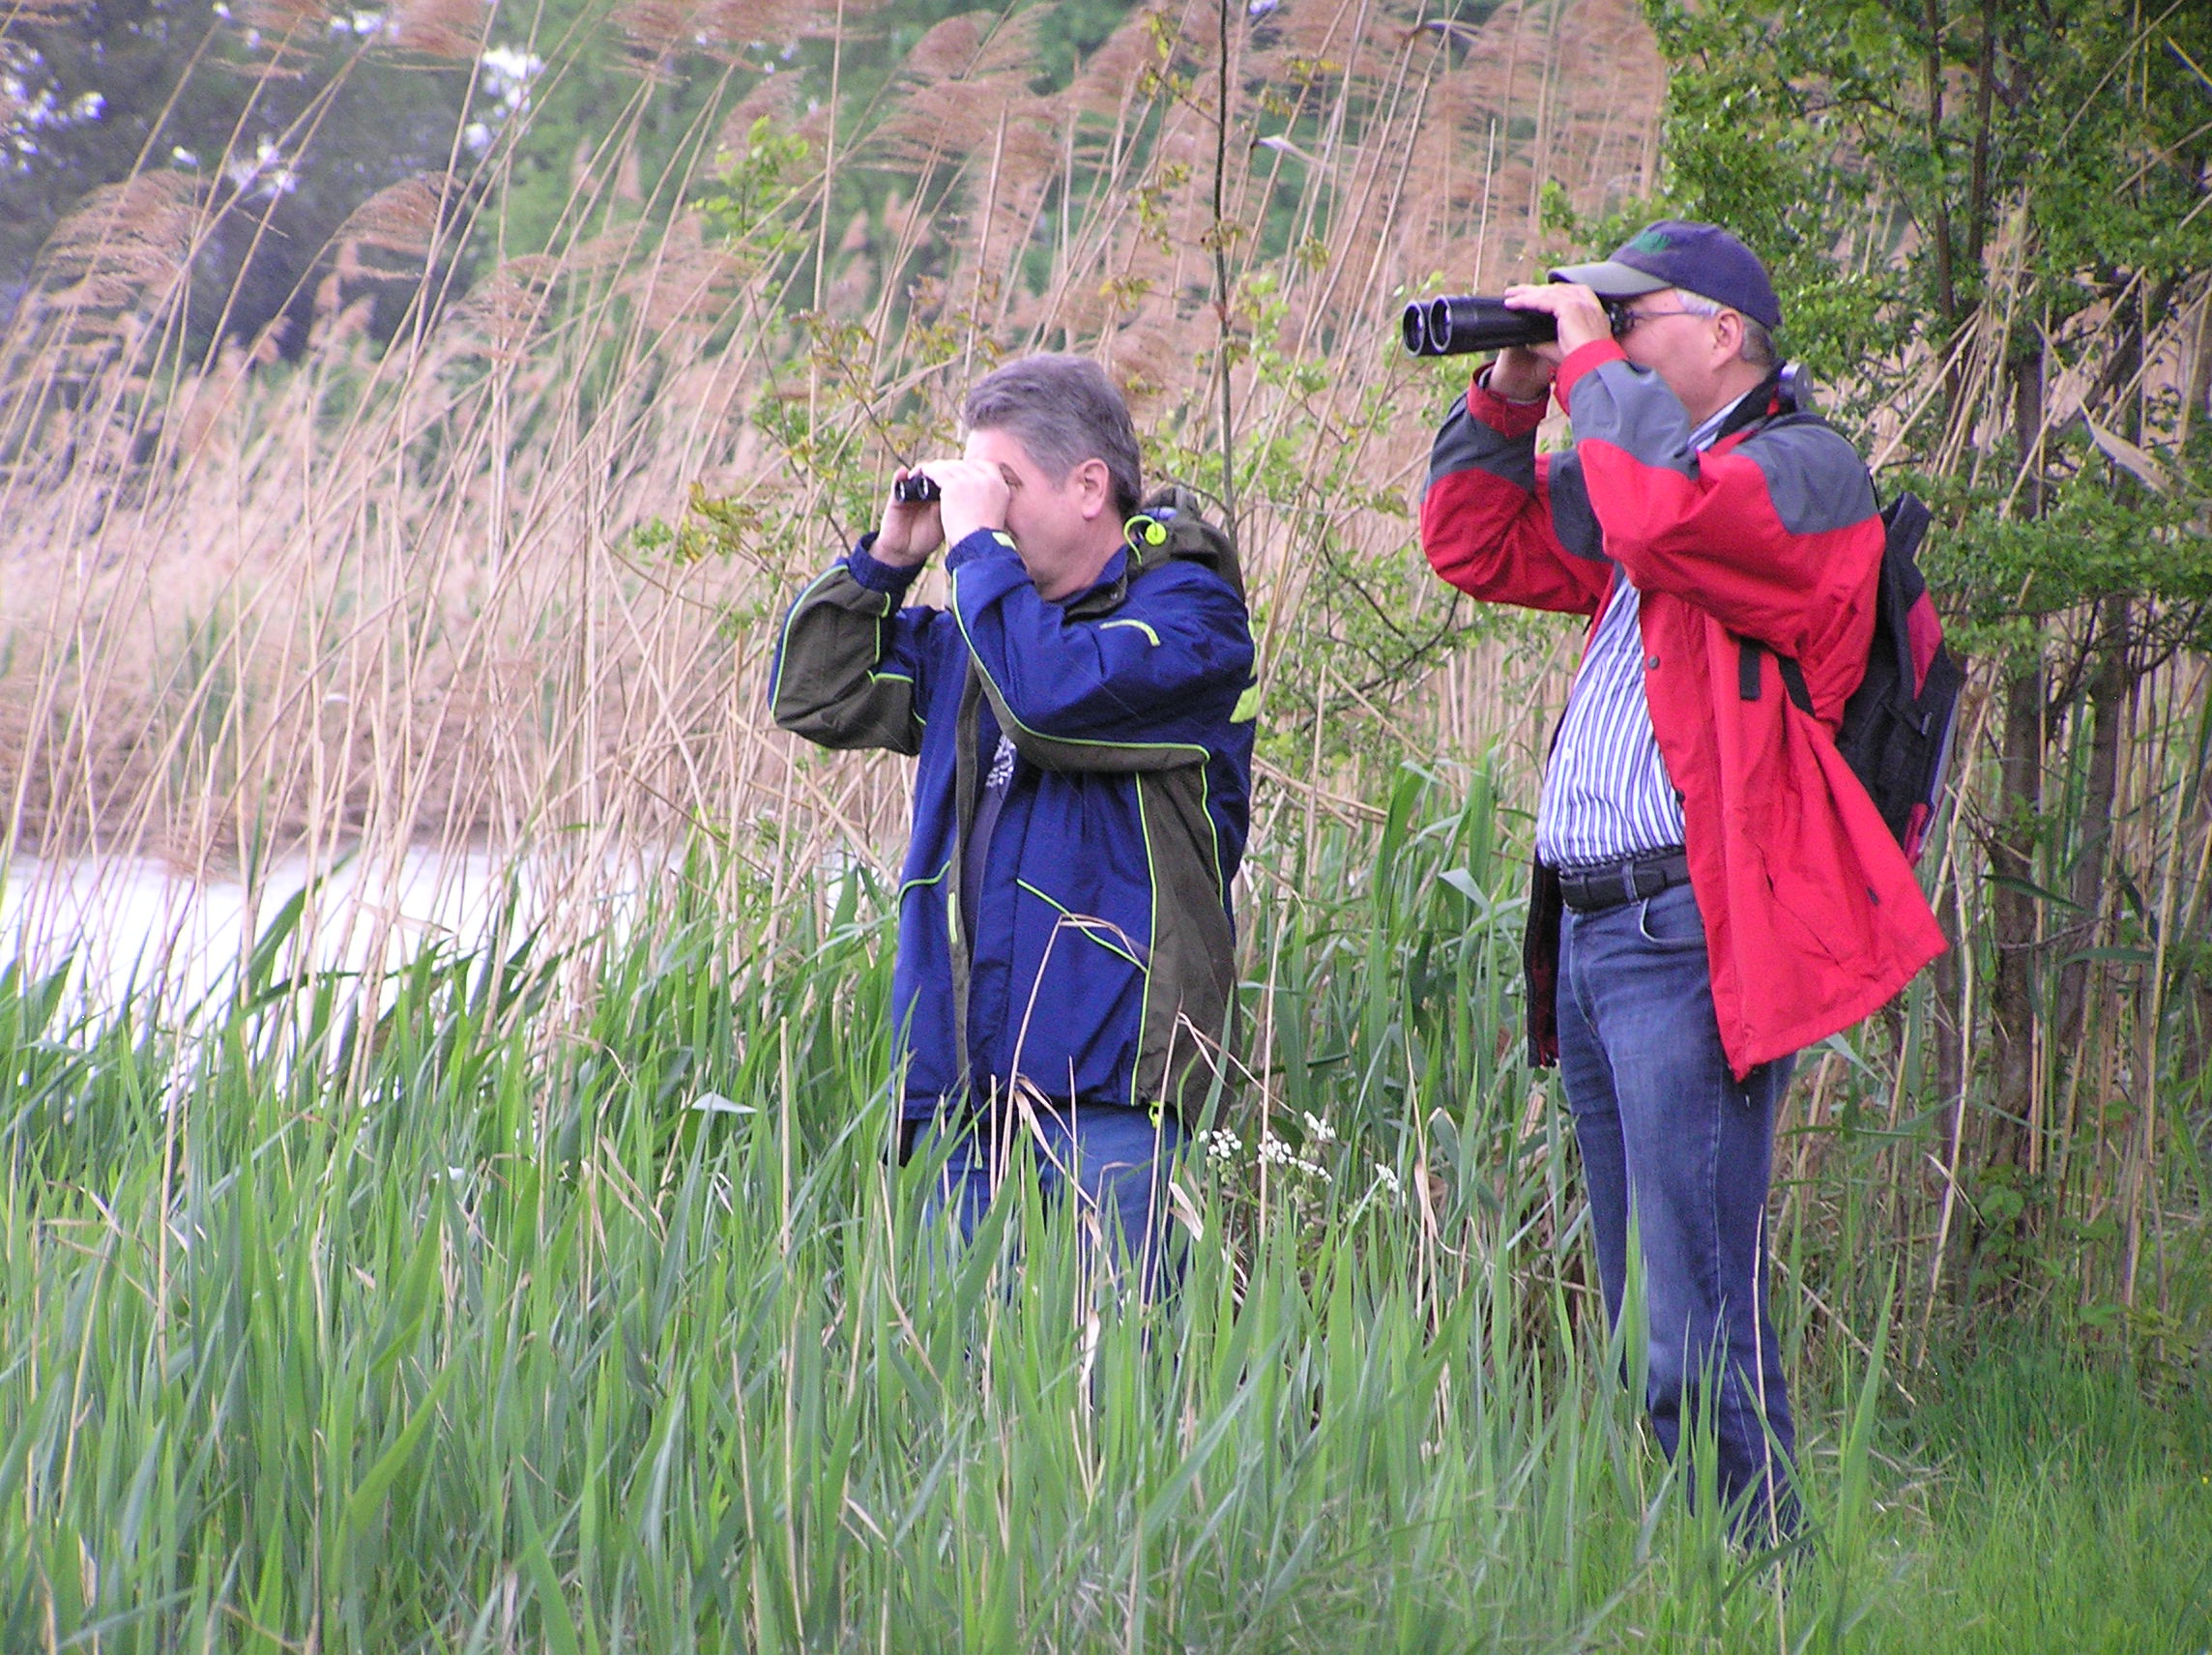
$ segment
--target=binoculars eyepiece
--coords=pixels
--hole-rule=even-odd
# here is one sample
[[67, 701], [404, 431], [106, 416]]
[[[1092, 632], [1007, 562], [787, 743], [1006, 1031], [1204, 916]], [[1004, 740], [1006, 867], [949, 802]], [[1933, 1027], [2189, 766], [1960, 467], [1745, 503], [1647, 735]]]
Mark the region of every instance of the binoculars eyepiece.
[[935, 479], [922, 473], [914, 473], [896, 481], [892, 490], [894, 502], [908, 505], [933, 503], [941, 498], [940, 486]]

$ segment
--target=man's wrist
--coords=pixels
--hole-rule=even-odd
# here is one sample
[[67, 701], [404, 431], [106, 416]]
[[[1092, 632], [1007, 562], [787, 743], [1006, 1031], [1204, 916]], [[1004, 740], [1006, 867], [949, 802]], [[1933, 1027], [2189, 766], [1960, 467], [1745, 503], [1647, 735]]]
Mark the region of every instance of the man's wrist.
[[[1541, 406], [1549, 401], [1551, 392], [1550, 382], [1535, 386], [1522, 386], [1517, 384], [1499, 385], [1497, 379], [1498, 363], [1493, 362], [1478, 369], [1474, 377], [1475, 386], [1501, 401], [1515, 407]], [[1526, 391], [1530, 394], [1518, 394]]]
[[1504, 437], [1530, 440], [1550, 411], [1549, 394], [1528, 401], [1509, 399], [1488, 383], [1486, 373], [1477, 373], [1467, 393], [1465, 403], [1467, 416]]
[[902, 562], [877, 557], [873, 552], [880, 537], [875, 530], [863, 535], [847, 559], [848, 570], [859, 585], [873, 591], [897, 593], [904, 590], [917, 574], [925, 559]]

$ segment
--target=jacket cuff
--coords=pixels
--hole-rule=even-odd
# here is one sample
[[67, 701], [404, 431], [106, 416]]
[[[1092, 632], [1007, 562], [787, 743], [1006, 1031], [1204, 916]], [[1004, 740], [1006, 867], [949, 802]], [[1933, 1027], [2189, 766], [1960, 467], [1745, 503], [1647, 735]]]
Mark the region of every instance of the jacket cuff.
[[1571, 413], [1571, 388], [1585, 375], [1607, 363], [1627, 360], [1624, 351], [1615, 339], [1598, 339], [1580, 347], [1566, 357], [1560, 365], [1555, 384], [1562, 405]]
[[950, 549], [946, 561], [947, 569], [956, 568], [984, 557], [1018, 555], [1013, 537], [1003, 530], [976, 529]]
[[1489, 388], [1488, 379], [1492, 364], [1486, 364], [1473, 375], [1465, 402], [1470, 416], [1504, 436], [1519, 437], [1534, 433], [1548, 412], [1550, 393], [1527, 402], [1507, 398]]
[[870, 551], [878, 537], [875, 530], [863, 535], [846, 561], [846, 567], [856, 582], [867, 590], [894, 595], [902, 594], [919, 572], [920, 565], [906, 566], [888, 564], [874, 558]]

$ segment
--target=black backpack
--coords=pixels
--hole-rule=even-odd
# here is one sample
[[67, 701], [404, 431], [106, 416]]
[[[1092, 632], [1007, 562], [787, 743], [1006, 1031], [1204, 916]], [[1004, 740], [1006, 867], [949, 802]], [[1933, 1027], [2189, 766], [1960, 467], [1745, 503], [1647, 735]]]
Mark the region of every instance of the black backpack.
[[[1943, 631], [1915, 558], [1932, 517], [1920, 499], [1906, 492], [1882, 508], [1885, 542], [1879, 572], [1875, 623], [1864, 680], [1847, 702], [1835, 743], [1910, 860], [1918, 857], [1944, 789], [1965, 674], [1943, 644]], [[1804, 711], [1814, 711], [1798, 661], [1777, 654], [1777, 664], [1790, 699]], [[1747, 640], [1740, 645], [1739, 686], [1744, 700], [1759, 696], [1759, 644]]]

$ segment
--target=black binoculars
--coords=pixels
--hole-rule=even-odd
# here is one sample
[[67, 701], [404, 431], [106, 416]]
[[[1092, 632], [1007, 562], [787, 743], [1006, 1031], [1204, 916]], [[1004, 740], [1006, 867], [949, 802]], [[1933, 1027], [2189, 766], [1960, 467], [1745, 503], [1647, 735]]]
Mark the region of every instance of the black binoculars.
[[935, 479], [922, 473], [914, 473], [895, 481], [892, 492], [894, 501], [900, 504], [925, 504], [938, 501], [941, 497], [940, 487]]
[[[1499, 297], [1457, 295], [1411, 303], [1405, 307], [1401, 323], [1406, 350], [1417, 357], [1443, 357], [1550, 342], [1557, 338], [1557, 322], [1549, 312], [1511, 308]], [[1610, 300], [1605, 305], [1617, 330], [1620, 307]]]

